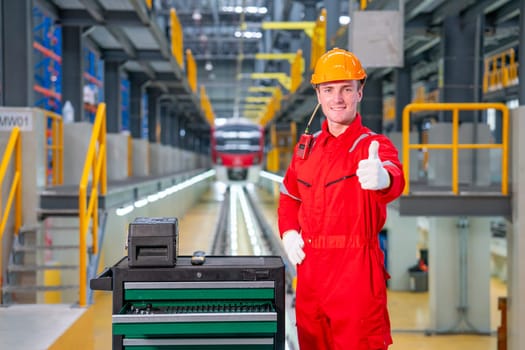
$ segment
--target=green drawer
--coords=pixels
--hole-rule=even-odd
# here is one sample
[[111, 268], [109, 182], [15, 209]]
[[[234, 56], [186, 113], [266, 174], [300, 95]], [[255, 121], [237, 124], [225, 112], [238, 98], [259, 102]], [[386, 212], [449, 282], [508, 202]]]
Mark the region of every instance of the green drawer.
[[197, 339], [191, 338], [169, 339], [168, 338], [154, 339], [125, 338], [123, 341], [124, 348], [128, 350], [203, 350], [274, 350], [274, 339], [270, 337], [269, 338], [261, 337], [255, 337], [253, 338], [203, 338]]
[[169, 322], [157, 323], [153, 322], [141, 323], [113, 323], [113, 335], [136, 336], [182, 335], [208, 335], [249, 334], [275, 334], [277, 331], [277, 321], [258, 321], [202, 322], [197, 321], [195, 322]]

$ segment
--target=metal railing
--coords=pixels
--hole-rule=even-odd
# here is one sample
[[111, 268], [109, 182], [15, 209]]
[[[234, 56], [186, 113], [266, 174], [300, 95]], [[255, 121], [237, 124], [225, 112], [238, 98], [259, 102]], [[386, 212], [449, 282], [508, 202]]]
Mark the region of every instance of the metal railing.
[[[0, 224], [0, 247], [3, 251], [2, 245], [4, 232], [7, 222], [14, 200], [14, 234], [18, 236], [20, 228], [22, 225], [22, 188], [21, 184], [22, 180], [22, 169], [21, 146], [21, 135], [19, 127], [15, 127], [11, 133], [0, 166], [0, 190], [3, 189], [3, 185], [8, 167], [14, 154], [14, 173], [5, 207], [3, 205], [1, 196], [0, 199], [0, 206], [2, 214]], [[2, 273], [0, 273], [0, 289], [2, 288], [3, 280]], [[2, 297], [0, 293], [0, 302], [2, 302]], [[0, 250], [0, 258], [2, 258], [2, 254]]]
[[190, 49], [186, 49], [186, 69], [188, 82], [190, 87], [194, 94], [197, 92], [197, 67], [195, 59]]
[[296, 92], [303, 80], [304, 64], [304, 60], [302, 56], [302, 50], [298, 49], [294, 59], [290, 67], [290, 78], [291, 82], [290, 91], [292, 93]]
[[[47, 163], [49, 154], [51, 151], [51, 179], [46, 175], [46, 185], [59, 185], [63, 184], [63, 120], [61, 115], [47, 110], [42, 110], [46, 119], [46, 125], [49, 125], [48, 121], [51, 121], [51, 128], [46, 130], [45, 140], [46, 138], [45, 149], [46, 169], [48, 169], [48, 165]], [[51, 131], [49, 135], [47, 134], [48, 130]]]
[[505, 88], [509, 86], [518, 84], [518, 69], [519, 65], [516, 61], [516, 57], [515, 50], [512, 48], [485, 58], [484, 63], [483, 90], [484, 93]]
[[210, 125], [214, 125], [215, 117], [212, 106], [208, 97], [205, 86], [201, 84], [200, 89], [200, 99], [201, 107], [207, 120]]
[[281, 100], [283, 99], [283, 95], [282, 90], [278, 87], [276, 87], [272, 94], [271, 99], [266, 106], [266, 108], [263, 113], [261, 118], [259, 118], [258, 122], [261, 126], [265, 126], [269, 122], [272, 120], [275, 115], [281, 108]]
[[314, 26], [311, 44], [310, 65], [310, 69], [314, 70], [317, 60], [326, 52], [326, 37], [327, 15], [327, 11], [323, 8], [320, 13], [316, 21]]
[[[86, 257], [87, 249], [87, 237], [90, 221], [91, 223], [92, 245], [92, 253], [97, 255], [98, 249], [98, 194], [105, 195], [107, 191], [106, 147], [106, 107], [105, 103], [100, 103], [98, 107], [94, 122], [92, 134], [89, 145], [79, 186], [79, 295], [79, 305], [82, 307], [87, 305], [87, 261]], [[91, 175], [89, 202], [87, 196], [87, 192]]]
[[175, 59], [181, 69], [183, 69], [184, 65], [184, 55], [183, 46], [184, 48], [183, 39], [183, 33], [181, 24], [174, 8], [170, 9], [170, 23], [171, 45], [171, 52]]
[[[402, 140], [403, 150], [403, 169], [406, 179], [410, 179], [409, 168], [410, 170], [410, 158], [409, 154], [410, 150], [431, 149], [452, 150], [452, 192], [457, 195], [459, 192], [459, 182], [458, 178], [459, 168], [459, 149], [502, 149], [501, 166], [501, 195], [508, 195], [508, 146], [509, 114], [508, 109], [503, 103], [413, 103], [406, 106], [403, 111]], [[459, 111], [489, 110], [487, 109], [495, 109], [501, 111], [502, 115], [502, 142], [498, 144], [475, 144], [459, 143]], [[410, 112], [420, 112], [423, 111], [452, 111], [452, 144], [445, 144], [410, 143]], [[407, 196], [410, 192], [410, 182], [406, 180], [406, 185], [403, 194]]]

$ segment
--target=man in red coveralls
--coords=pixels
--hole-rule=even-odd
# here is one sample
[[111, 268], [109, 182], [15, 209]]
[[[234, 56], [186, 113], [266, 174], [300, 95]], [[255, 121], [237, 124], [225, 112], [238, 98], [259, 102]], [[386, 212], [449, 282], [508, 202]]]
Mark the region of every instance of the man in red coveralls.
[[384, 267], [384, 258], [378, 242], [378, 235], [386, 220], [386, 204], [400, 196], [405, 184], [403, 174], [397, 151], [389, 139], [364, 127], [356, 106], [362, 100], [366, 73], [357, 57], [348, 51], [336, 48], [327, 52], [318, 60], [311, 81], [316, 90], [318, 101], [326, 118], [321, 131], [314, 136], [309, 151], [299, 142], [282, 184], [278, 213], [279, 225], [284, 247], [291, 263], [297, 264], [296, 317], [300, 350], [386, 350], [392, 342], [387, 304], [386, 281], [389, 277]]

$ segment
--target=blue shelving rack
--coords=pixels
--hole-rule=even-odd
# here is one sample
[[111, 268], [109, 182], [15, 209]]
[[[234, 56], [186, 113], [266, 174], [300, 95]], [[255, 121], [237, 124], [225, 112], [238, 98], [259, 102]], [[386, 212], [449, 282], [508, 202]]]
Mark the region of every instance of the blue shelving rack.
[[60, 113], [62, 108], [61, 97], [61, 44], [62, 36], [60, 27], [55, 25], [50, 17], [46, 16], [36, 5], [33, 9], [33, 45], [35, 57], [34, 76], [34, 90], [36, 95], [35, 102], [35, 106], [54, 112]]

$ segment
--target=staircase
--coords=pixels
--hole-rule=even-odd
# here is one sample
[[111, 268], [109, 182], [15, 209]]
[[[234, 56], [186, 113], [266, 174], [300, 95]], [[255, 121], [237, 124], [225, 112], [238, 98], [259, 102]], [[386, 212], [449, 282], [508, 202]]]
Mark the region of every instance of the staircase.
[[[46, 191], [41, 194], [41, 207], [39, 211], [39, 225], [32, 227], [22, 227], [18, 235], [14, 236], [8, 264], [4, 278], [2, 291], [4, 304], [23, 304], [58, 303], [73, 304], [78, 303], [79, 285], [79, 227], [78, 210], [70, 204], [75, 196], [65, 195], [59, 191]], [[88, 280], [93, 277], [96, 272], [98, 263], [98, 256], [93, 255], [90, 241], [86, 253], [88, 257]], [[102, 243], [106, 219], [105, 212], [101, 211], [99, 215], [99, 247]], [[88, 299], [91, 300], [91, 294], [88, 290]]]
[[[30, 132], [41, 135], [45, 132], [45, 144], [42, 148], [38, 146], [22, 150], [20, 131], [16, 126], [9, 134], [9, 139], [1, 161], [0, 174], [0, 184], [7, 178], [10, 185], [9, 194], [0, 196], [0, 204], [4, 199], [7, 204], [0, 213], [0, 238], [4, 237], [7, 219], [11, 213], [13, 223], [8, 224], [7, 241], [12, 242], [7, 265], [2, 264], [2, 304], [21, 303], [78, 303], [82, 308], [91, 302], [91, 295], [88, 282], [95, 272], [99, 259], [92, 252], [100, 252], [106, 222], [105, 199], [107, 179], [106, 164], [106, 104], [101, 102], [98, 106], [81, 177], [77, 185], [63, 185], [63, 158], [64, 144], [61, 117], [53, 113], [46, 112], [46, 122], [38, 125]], [[43, 161], [48, 167], [51, 160], [53, 181], [44, 183], [55, 185], [46, 189], [35, 197], [41, 183], [34, 176], [43, 176], [35, 168], [37, 163]], [[53, 120], [52, 139], [48, 139], [48, 116]], [[25, 227], [22, 216], [23, 211], [27, 222], [33, 222], [36, 217], [38, 223], [33, 227]], [[22, 191], [29, 191], [32, 199], [22, 204]], [[11, 163], [12, 171], [6, 177], [6, 170]], [[22, 163], [26, 164], [23, 176]], [[98, 246], [89, 246], [95, 242]], [[38, 153], [37, 149], [46, 151]], [[26, 182], [29, 186], [22, 186]], [[36, 212], [32, 210], [38, 206]], [[2, 252], [8, 250], [3, 247]]]

